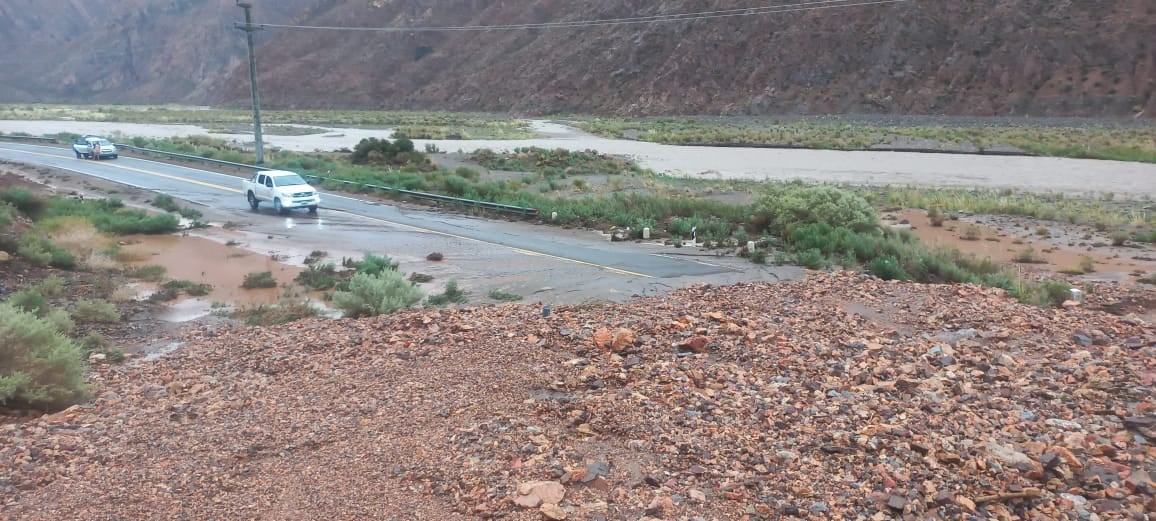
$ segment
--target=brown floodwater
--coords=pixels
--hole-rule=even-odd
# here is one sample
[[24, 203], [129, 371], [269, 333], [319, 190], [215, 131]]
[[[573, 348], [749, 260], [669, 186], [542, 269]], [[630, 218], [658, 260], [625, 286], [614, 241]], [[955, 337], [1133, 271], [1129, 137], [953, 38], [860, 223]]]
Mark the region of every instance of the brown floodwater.
[[[1095, 272], [1087, 276], [1100, 280], [1134, 281], [1130, 274], [1137, 270], [1147, 271], [1156, 268], [1156, 263], [1139, 261], [1128, 258], [1116, 258], [1111, 254], [1096, 250], [1090, 251], [1062, 247], [1044, 240], [1012, 235], [1005, 230], [977, 223], [946, 220], [942, 227], [933, 227], [926, 212], [922, 210], [904, 210], [896, 214], [899, 220], [909, 222], [912, 226], [912, 231], [920, 240], [929, 244], [953, 247], [965, 252], [972, 253], [981, 258], [987, 257], [999, 262], [1012, 263], [1030, 246], [1041, 263], [1016, 263], [1021, 271], [1041, 273], [1057, 273], [1062, 270], [1075, 268], [1079, 266], [1083, 257], [1088, 256], [1093, 259]], [[977, 240], [964, 239], [965, 231], [972, 227], [980, 232]]]
[[214, 302], [242, 306], [275, 303], [284, 290], [280, 288], [262, 289], [243, 289], [239, 287], [248, 273], [270, 271], [280, 286], [291, 283], [303, 269], [277, 261], [270, 255], [264, 255], [203, 238], [183, 236], [149, 236], [130, 236], [123, 238], [120, 257], [130, 259], [129, 266], [160, 265], [166, 269], [165, 278], [169, 280], [185, 280], [212, 285], [213, 289], [209, 295], [196, 299], [182, 299], [173, 305], [174, 312], [191, 307], [201, 308], [186, 300], [198, 300], [206, 306]]

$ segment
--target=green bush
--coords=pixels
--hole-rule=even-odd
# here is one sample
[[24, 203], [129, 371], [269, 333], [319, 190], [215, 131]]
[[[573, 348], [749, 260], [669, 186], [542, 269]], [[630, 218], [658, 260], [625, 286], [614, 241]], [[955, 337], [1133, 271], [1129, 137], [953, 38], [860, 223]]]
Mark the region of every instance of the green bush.
[[295, 279], [295, 281], [311, 291], [322, 291], [332, 289], [337, 285], [339, 281], [335, 265], [331, 263], [321, 265], [311, 265], [305, 270], [299, 273]]
[[50, 275], [41, 281], [37, 286], [37, 288], [43, 296], [49, 299], [54, 299], [59, 297], [63, 294], [65, 286], [68, 285], [68, 280], [57, 275]]
[[50, 308], [41, 318], [47, 323], [51, 325], [54, 329], [62, 334], [67, 336], [71, 335], [75, 327], [75, 323], [70, 316], [65, 310], [58, 308]]
[[427, 299], [427, 303], [432, 306], [441, 307], [451, 303], [460, 304], [464, 304], [468, 302], [468, 298], [464, 292], [459, 288], [456, 279], [450, 279], [447, 283], [446, 287], [443, 293], [431, 296]]
[[495, 289], [489, 292], [488, 297], [494, 300], [510, 302], [519, 301], [523, 298], [521, 295], [510, 293]]
[[26, 289], [11, 293], [7, 301], [7, 304], [21, 310], [35, 315], [42, 318], [50, 309], [47, 300], [41, 292], [34, 289]]
[[151, 204], [156, 207], [169, 212], [177, 212], [181, 209], [174, 198], [167, 194], [161, 193], [158, 194], [152, 199]]
[[885, 280], [906, 280], [911, 277], [903, 268], [894, 256], [888, 255], [875, 258], [868, 265], [868, 271], [872, 274]]
[[827, 224], [833, 227], [847, 228], [859, 232], [872, 230], [878, 227], [879, 221], [876, 212], [866, 200], [858, 194], [829, 185], [808, 186], [799, 184], [774, 186], [754, 204], [753, 223], [757, 231], [767, 231], [780, 235], [785, 234], [798, 227], [810, 224]]
[[7, 407], [26, 407], [49, 410], [59, 409], [86, 399], [87, 395], [87, 385], [84, 379], [85, 368], [82, 360], [80, 348], [46, 321], [6, 303], [0, 303], [0, 405]]
[[73, 269], [76, 265], [75, 257], [68, 251], [54, 244], [46, 238], [28, 234], [21, 239], [18, 249], [17, 254], [25, 258], [34, 265], [44, 267], [50, 266], [62, 269]]
[[124, 208], [123, 202], [117, 199], [81, 200], [76, 199], [54, 198], [48, 201], [48, 208], [44, 213], [44, 217], [54, 217], [71, 216], [84, 218], [91, 222], [99, 231], [117, 235], [146, 234], [167, 234], [179, 230], [179, 218], [175, 215], [167, 213], [151, 215], [144, 211]]
[[109, 302], [101, 300], [96, 301], [88, 300], [83, 300], [76, 303], [72, 313], [73, 317], [81, 322], [94, 323], [117, 323], [121, 321], [122, 317], [115, 305]]
[[336, 291], [333, 296], [333, 305], [348, 317], [364, 317], [390, 313], [410, 307], [423, 299], [423, 292], [396, 270], [385, 270], [376, 274], [358, 273], [348, 282], [348, 291]]
[[346, 267], [355, 269], [357, 273], [363, 274], [376, 275], [386, 271], [396, 271], [399, 267], [399, 263], [386, 256], [379, 256], [370, 254], [366, 254], [361, 261], [353, 261], [346, 263]]
[[276, 288], [278, 284], [270, 271], [263, 272], [254, 272], [246, 274], [243, 280], [241, 287], [244, 289], [259, 289]]
[[15, 222], [17, 215], [17, 210], [6, 202], [0, 202], [0, 229], [8, 227]]
[[0, 192], [0, 202], [7, 203], [26, 216], [33, 219], [38, 219], [44, 212], [47, 207], [47, 200], [27, 189], [21, 188], [8, 188]]

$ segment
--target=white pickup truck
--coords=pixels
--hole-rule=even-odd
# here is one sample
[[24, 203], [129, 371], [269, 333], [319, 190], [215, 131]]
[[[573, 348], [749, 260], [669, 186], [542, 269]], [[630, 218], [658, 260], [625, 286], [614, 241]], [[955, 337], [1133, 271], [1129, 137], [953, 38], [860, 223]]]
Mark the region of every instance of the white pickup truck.
[[257, 210], [261, 202], [271, 202], [276, 213], [286, 213], [293, 208], [307, 208], [310, 213], [315, 213], [320, 203], [319, 193], [299, 175], [291, 171], [269, 170], [257, 172], [251, 179], [243, 180], [242, 184], [249, 204], [253, 210]]

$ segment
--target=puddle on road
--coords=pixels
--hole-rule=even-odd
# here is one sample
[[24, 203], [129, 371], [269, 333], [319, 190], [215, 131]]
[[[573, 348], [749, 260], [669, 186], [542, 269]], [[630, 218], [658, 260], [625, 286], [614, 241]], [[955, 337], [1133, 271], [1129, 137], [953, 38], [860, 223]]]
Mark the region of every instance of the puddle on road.
[[[1062, 247], [1044, 241], [1016, 237], [1000, 229], [981, 224], [964, 221], [945, 221], [942, 227], [933, 227], [926, 213], [921, 210], [906, 210], [895, 213], [899, 220], [909, 222], [913, 227], [912, 231], [921, 241], [934, 245], [953, 247], [965, 252], [972, 253], [981, 258], [988, 257], [998, 262], [1011, 263], [1028, 248], [1032, 248], [1045, 263], [1015, 264], [1022, 270], [1055, 273], [1063, 269], [1077, 267], [1085, 254], [1095, 260], [1095, 272], [1086, 277], [1099, 280], [1131, 281], [1130, 273], [1135, 270], [1153, 269], [1153, 264], [1119, 258], [1113, 259], [1101, 252], [1076, 250]], [[967, 240], [962, 238], [968, 228], [979, 231], [979, 240]]]
[[160, 265], [166, 268], [165, 278], [171, 280], [185, 280], [212, 285], [213, 289], [209, 295], [197, 298], [185, 298], [172, 304], [164, 319], [176, 322], [191, 320], [209, 314], [214, 303], [246, 306], [276, 303], [283, 290], [279, 288], [246, 290], [239, 287], [248, 273], [269, 271], [280, 285], [291, 283], [302, 269], [279, 262], [268, 255], [259, 254], [237, 247], [231, 247], [205, 238], [172, 236], [130, 236], [123, 239], [121, 255], [134, 260], [128, 266]]

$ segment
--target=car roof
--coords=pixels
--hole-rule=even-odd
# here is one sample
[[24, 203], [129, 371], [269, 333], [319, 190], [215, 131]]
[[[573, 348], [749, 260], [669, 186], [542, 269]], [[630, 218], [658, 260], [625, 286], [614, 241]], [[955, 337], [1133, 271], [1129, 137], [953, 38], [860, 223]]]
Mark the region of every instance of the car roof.
[[300, 175], [294, 172], [281, 170], [264, 170], [257, 173], [275, 177], [282, 176], [288, 176], [293, 175], [295, 176]]

